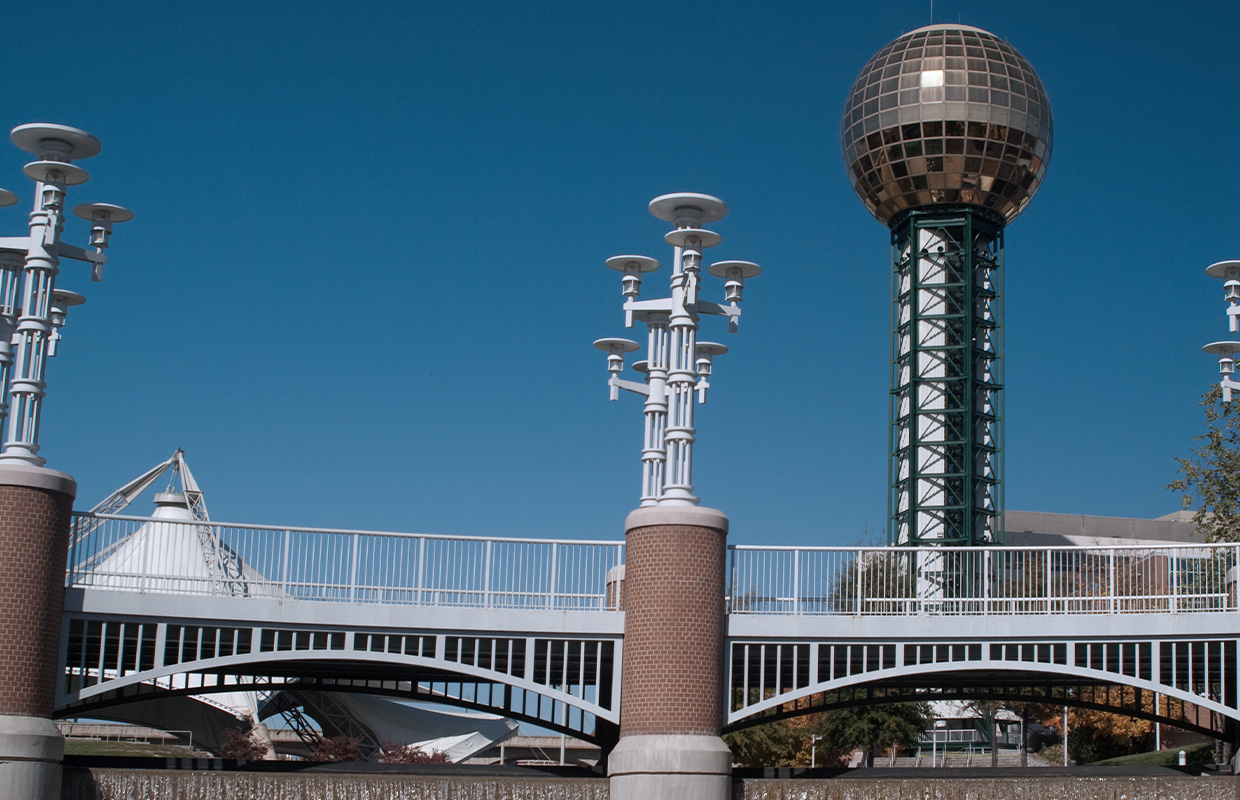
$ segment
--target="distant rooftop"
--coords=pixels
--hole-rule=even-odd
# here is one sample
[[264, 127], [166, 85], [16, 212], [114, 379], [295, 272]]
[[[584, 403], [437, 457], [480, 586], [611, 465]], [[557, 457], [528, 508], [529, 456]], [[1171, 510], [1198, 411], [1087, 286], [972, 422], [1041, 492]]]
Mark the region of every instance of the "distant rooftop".
[[1205, 543], [1205, 537], [1191, 520], [1193, 512], [1179, 511], [1154, 519], [1145, 519], [1007, 510], [1005, 514], [1005, 529], [1004, 544], [1014, 546], [1069, 546], [1150, 543]]

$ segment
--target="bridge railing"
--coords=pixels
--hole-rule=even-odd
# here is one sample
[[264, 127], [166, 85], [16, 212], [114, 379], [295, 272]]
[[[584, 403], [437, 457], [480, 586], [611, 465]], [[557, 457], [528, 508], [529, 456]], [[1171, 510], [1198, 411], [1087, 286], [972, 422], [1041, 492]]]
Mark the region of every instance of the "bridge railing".
[[608, 541], [465, 537], [216, 523], [199, 523], [75, 512], [67, 569], [67, 587], [205, 595], [226, 595], [318, 601], [484, 608], [571, 610], [606, 610], [615, 605], [616, 591], [609, 592], [608, 583], [624, 560], [624, 542]]
[[728, 607], [732, 614], [829, 615], [882, 615], [959, 614], [1002, 615], [1172, 613], [1236, 611], [1236, 581], [1240, 545], [1228, 543], [1209, 545], [1028, 548], [1024, 547], [935, 548], [845, 547], [812, 548], [735, 546], [730, 548]]

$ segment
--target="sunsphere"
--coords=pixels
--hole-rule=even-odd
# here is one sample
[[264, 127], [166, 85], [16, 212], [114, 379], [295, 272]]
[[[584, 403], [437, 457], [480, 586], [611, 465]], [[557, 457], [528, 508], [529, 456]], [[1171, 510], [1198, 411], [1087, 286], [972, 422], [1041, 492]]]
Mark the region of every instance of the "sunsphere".
[[1044, 87], [1029, 62], [1009, 44], [985, 30], [958, 24], [939, 24], [921, 28], [896, 38], [873, 57], [857, 77], [846, 102], [842, 128], [842, 143], [849, 179], [863, 202], [878, 220], [888, 225], [908, 209], [937, 205], [965, 205], [988, 209], [1009, 223], [1025, 208], [1043, 180], [1051, 154], [1052, 114]]

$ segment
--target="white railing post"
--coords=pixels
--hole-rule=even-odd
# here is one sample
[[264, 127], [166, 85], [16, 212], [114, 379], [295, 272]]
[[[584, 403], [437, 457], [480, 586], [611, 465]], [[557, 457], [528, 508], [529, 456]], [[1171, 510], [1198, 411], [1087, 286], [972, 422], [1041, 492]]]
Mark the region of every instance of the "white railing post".
[[988, 615], [992, 613], [992, 596], [993, 592], [992, 571], [992, 563], [993, 551], [988, 548], [984, 550], [983, 561], [984, 576], [983, 577], [983, 614]]
[[1169, 582], [1170, 594], [1169, 603], [1171, 613], [1178, 613], [1180, 604], [1179, 577], [1178, 553], [1173, 551], [1168, 558], [1171, 572]]
[[355, 603], [357, 598], [358, 578], [358, 574], [359, 542], [360, 534], [354, 533], [352, 537], [351, 565], [350, 584], [350, 600]]
[[1115, 548], [1109, 548], [1108, 552], [1109, 562], [1109, 585], [1110, 607], [1110, 613], [1114, 615], [1117, 611], [1117, 595], [1115, 555]]
[[800, 612], [800, 562], [801, 550], [792, 550], [793, 569], [792, 592], [792, 612], [794, 616], [799, 616]]
[[424, 603], [425, 595], [425, 557], [426, 537], [419, 537], [417, 551], [417, 567], [416, 571], [417, 577], [414, 592], [414, 603], [420, 605]]
[[483, 587], [483, 605], [486, 609], [492, 607], [491, 586], [492, 548], [493, 541], [488, 540], [485, 545]]
[[1044, 577], [1044, 587], [1046, 598], [1045, 606], [1047, 613], [1052, 613], [1053, 609], [1052, 568], [1052, 550], [1045, 550]]
[[856, 607], [855, 614], [860, 616], [863, 612], [863, 589], [862, 585], [863, 579], [863, 560], [862, 555], [859, 551], [854, 557], [856, 592]]
[[291, 531], [286, 528], [283, 532], [283, 539], [284, 543], [281, 563], [280, 582], [284, 593], [289, 594], [288, 576], [289, 572], [290, 562]]
[[557, 543], [552, 545], [551, 549], [550, 570], [548, 588], [549, 592], [548, 601], [548, 609], [553, 611], [556, 607], [556, 599], [555, 601], [557, 582], [557, 559], [559, 547]]

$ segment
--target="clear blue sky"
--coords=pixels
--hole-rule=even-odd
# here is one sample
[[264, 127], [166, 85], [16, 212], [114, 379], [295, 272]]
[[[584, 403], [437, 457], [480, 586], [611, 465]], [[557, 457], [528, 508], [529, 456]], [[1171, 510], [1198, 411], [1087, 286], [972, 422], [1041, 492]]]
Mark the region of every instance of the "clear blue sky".
[[[616, 538], [639, 493], [640, 406], [634, 396], [607, 403], [605, 359], [589, 345], [595, 337], [624, 335], [617, 277], [602, 261], [624, 251], [668, 257], [663, 224], [645, 211], [651, 196], [684, 189], [721, 195], [733, 209], [709, 258], [750, 258], [766, 270], [748, 286], [740, 334], [708, 319], [702, 334], [734, 348], [718, 361], [709, 404], [700, 408], [696, 482], [703, 503], [728, 511], [737, 543], [849, 544], [885, 526], [889, 306], [888, 235], [852, 194], [839, 153], [839, 121], [848, 87], [872, 54], [897, 35], [930, 22], [930, 3], [533, 3], [62, 3], [53, 15], [35, 3], [7, 9], [5, 127], [40, 119], [82, 126], [105, 143], [71, 202], [115, 201], [139, 216], [116, 233], [105, 283], [68, 264], [59, 283], [89, 296], [71, 315], [60, 357], [52, 362], [42, 441], [50, 465], [78, 477], [82, 509], [183, 446], [216, 519], [457, 534]], [[1201, 344], [1226, 336], [1220, 285], [1203, 274], [1211, 261], [1240, 257], [1240, 135], [1235, 3], [1140, 4], [935, 2], [936, 21], [962, 21], [1006, 37], [1040, 71], [1055, 113], [1054, 153], [1045, 187], [1007, 233], [1007, 507], [1150, 518], [1179, 507], [1165, 487], [1202, 424], [1196, 402], [1217, 374]], [[20, 150], [0, 145], [0, 184], [21, 194], [21, 206], [0, 211], [0, 233], [23, 231], [30, 189]], [[84, 244], [84, 229], [70, 224], [67, 240]]]

